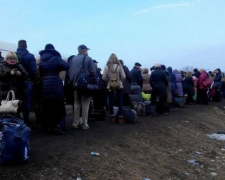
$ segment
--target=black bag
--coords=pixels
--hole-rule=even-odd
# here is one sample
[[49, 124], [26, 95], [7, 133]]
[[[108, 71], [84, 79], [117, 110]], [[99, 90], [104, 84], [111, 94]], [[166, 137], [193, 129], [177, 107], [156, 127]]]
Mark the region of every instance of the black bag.
[[131, 90], [130, 94], [141, 94], [142, 90], [140, 86], [135, 83], [132, 83], [131, 86]]
[[177, 96], [179, 97], [175, 97], [175, 104], [174, 102], [175, 106], [183, 108], [186, 102], [186, 97], [184, 96]]
[[81, 69], [80, 70], [79, 74], [75, 82], [77, 82], [74, 85], [75, 90], [78, 90], [82, 92], [87, 91], [97, 90], [99, 89], [97, 79], [97, 77], [88, 76], [85, 74], [84, 67], [84, 63], [86, 56], [84, 56]]
[[146, 110], [145, 103], [143, 102], [133, 102], [132, 105], [134, 109], [137, 113], [138, 116], [146, 116]]
[[124, 107], [123, 109], [124, 113], [124, 118], [126, 122], [135, 123], [137, 123], [137, 112], [134, 110], [128, 107]]
[[129, 94], [130, 103], [133, 104], [131, 103], [138, 102], [143, 102], [142, 97], [142, 95], [140, 94]]

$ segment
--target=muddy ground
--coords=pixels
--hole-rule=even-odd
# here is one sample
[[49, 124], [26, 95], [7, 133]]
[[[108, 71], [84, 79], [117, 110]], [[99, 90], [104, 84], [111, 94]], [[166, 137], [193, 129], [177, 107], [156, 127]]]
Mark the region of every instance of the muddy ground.
[[[30, 141], [31, 145], [31, 162], [25, 165], [13, 166], [0, 166], [0, 179], [3, 180], [13, 179], [18, 180], [22, 179], [27, 180], [67, 180], [71, 179], [75, 180], [79, 177], [83, 180], [140, 180], [144, 178], [148, 178], [152, 180], [181, 180], [188, 179], [193, 180], [195, 179], [208, 180], [212, 179], [225, 180], [225, 141], [210, 140], [207, 135], [218, 131], [225, 131], [225, 100], [220, 103], [212, 102], [208, 105], [187, 105], [183, 108], [173, 108], [168, 115], [139, 117], [137, 124], [123, 124], [125, 125], [113, 124], [108, 121], [97, 121], [90, 123], [90, 130], [75, 130], [71, 129], [72, 115], [72, 108], [67, 106], [67, 115], [68, 134], [60, 136], [47, 135], [37, 130], [33, 130]], [[98, 156], [90, 156], [92, 150], [101, 154]], [[195, 160], [195, 164], [188, 163], [187, 160]]]

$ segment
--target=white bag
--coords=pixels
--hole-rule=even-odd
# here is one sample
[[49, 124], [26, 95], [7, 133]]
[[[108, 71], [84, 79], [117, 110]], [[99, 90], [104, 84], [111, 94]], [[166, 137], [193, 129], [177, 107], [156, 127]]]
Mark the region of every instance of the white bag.
[[[19, 100], [15, 100], [15, 94], [13, 90], [10, 90], [7, 95], [6, 100], [2, 100], [1, 103], [0, 109], [0, 113], [17, 113], [18, 108], [19, 104], [23, 103]], [[12, 94], [12, 99], [10, 100], [9, 101], [10, 93]]]

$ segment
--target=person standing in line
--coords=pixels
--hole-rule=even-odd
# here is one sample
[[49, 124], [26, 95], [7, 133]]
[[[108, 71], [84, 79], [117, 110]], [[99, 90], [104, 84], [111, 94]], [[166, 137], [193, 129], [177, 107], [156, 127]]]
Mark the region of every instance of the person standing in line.
[[[115, 123], [118, 117], [118, 119], [119, 124], [121, 124], [125, 123], [125, 121], [123, 115], [123, 81], [125, 80], [126, 76], [124, 72], [123, 68], [117, 57], [113, 52], [110, 56], [104, 69], [103, 76], [103, 80], [107, 82], [107, 88], [109, 96], [109, 108], [111, 119], [112, 122]], [[118, 114], [115, 115], [113, 107], [114, 106], [115, 94], [117, 99], [119, 107]], [[116, 75], [116, 79], [115, 77]]]
[[5, 60], [1, 63], [0, 64], [0, 101], [6, 98], [8, 91], [13, 90], [17, 99], [22, 100], [24, 95], [24, 88], [23, 84], [24, 82], [28, 77], [26, 72], [22, 65], [18, 63], [18, 61], [17, 57], [15, 53], [11, 51], [9, 51], [6, 55]]
[[36, 69], [36, 60], [33, 54], [29, 53], [29, 52], [27, 49], [27, 45], [26, 40], [19, 40], [18, 43], [18, 47], [16, 52], [18, 59], [19, 63], [22, 64], [28, 75], [28, 79], [24, 82], [25, 94], [23, 101], [23, 117], [25, 122], [29, 127], [31, 124], [30, 120], [29, 122], [29, 117], [31, 106], [31, 99], [33, 86], [33, 82], [35, 81], [37, 67]]
[[169, 72], [170, 80], [171, 91], [172, 101], [171, 107], [174, 107], [175, 99], [176, 84], [176, 78], [174, 74], [172, 72], [172, 67], [168, 67], [167, 70]]
[[124, 94], [123, 98], [124, 106], [128, 106], [130, 105], [130, 101], [129, 96], [130, 92], [131, 88], [130, 90], [130, 85], [131, 81], [130, 72], [127, 66], [125, 66], [123, 60], [119, 60], [121, 64], [123, 67], [124, 72], [126, 76], [125, 80], [123, 82], [123, 94]]
[[51, 44], [47, 44], [44, 50], [40, 51], [40, 63], [39, 67], [42, 84], [41, 87], [41, 94], [43, 110], [43, 116], [44, 118], [42, 122], [43, 128], [45, 132], [53, 134], [65, 134], [60, 124], [65, 117], [66, 114], [64, 100], [63, 83], [61, 79], [60, 78], [59, 73], [62, 71], [67, 71], [69, 68], [69, 64], [63, 60], [62, 60], [61, 56], [59, 52], [55, 50], [54, 46]]
[[151, 74], [150, 79], [149, 81], [152, 88], [151, 104], [154, 105], [156, 105], [156, 113], [158, 113], [160, 115], [164, 113], [165, 113], [165, 106], [167, 99], [167, 91], [168, 81], [166, 73], [161, 69], [161, 64], [158, 63], [154, 65], [154, 70]]
[[[75, 85], [79, 76], [79, 73], [82, 67], [84, 70], [85, 74], [85, 75], [91, 78], [97, 78], [96, 68], [93, 61], [91, 57], [88, 56], [88, 50], [91, 50], [85, 45], [81, 45], [79, 46], [78, 47], [78, 55], [72, 58], [70, 65], [70, 69], [69, 73], [70, 79], [72, 84]], [[88, 119], [88, 115], [91, 98], [91, 94], [74, 89], [74, 120], [72, 124], [72, 125], [74, 129], [78, 129], [78, 125], [80, 124], [80, 114], [82, 117], [83, 122], [82, 126], [82, 129], [87, 130], [85, 129], [89, 129]], [[84, 62], [84, 67], [81, 66], [83, 66], [83, 60]]]
[[2, 63], [4, 59], [4, 56], [3, 58], [1, 54], [2, 52], [0, 50], [0, 63]]
[[149, 71], [147, 68], [143, 68], [142, 71], [143, 84], [142, 91], [143, 92], [147, 94], [150, 94], [152, 89], [152, 88], [149, 83], [150, 76]]
[[199, 84], [199, 90], [197, 94], [197, 102], [198, 104], [202, 104], [207, 105], [208, 103], [208, 96], [207, 92], [209, 87], [205, 86], [204, 83], [208, 78], [208, 76], [205, 70], [204, 69], [200, 69]]
[[194, 81], [192, 77], [192, 72], [188, 71], [186, 74], [185, 78], [183, 80], [183, 88], [184, 94], [188, 94], [187, 95], [186, 103], [190, 105], [192, 105], [194, 101], [193, 102], [193, 97], [195, 93], [194, 88]]
[[141, 72], [141, 64], [137, 62], [136, 62], [133, 68], [130, 73], [131, 77], [131, 83], [135, 83], [141, 87], [141, 90], [143, 85], [143, 80]]
[[179, 70], [175, 69], [173, 70], [173, 74], [175, 74], [176, 80], [176, 89], [175, 94], [179, 96], [183, 96], [183, 93], [182, 80], [183, 79], [181, 74]]

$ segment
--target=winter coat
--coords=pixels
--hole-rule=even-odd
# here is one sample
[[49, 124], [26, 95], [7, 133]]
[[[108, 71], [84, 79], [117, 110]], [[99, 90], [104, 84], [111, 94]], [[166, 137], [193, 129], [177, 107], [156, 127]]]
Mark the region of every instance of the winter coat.
[[213, 88], [220, 88], [221, 87], [221, 83], [222, 77], [221, 73], [217, 73], [214, 79], [213, 84]]
[[145, 92], [149, 92], [153, 89], [152, 88], [149, 83], [150, 75], [148, 72], [148, 69], [146, 68], [142, 70], [142, 74], [143, 82], [142, 91]]
[[[84, 54], [80, 53], [77, 56], [73, 57], [70, 63], [70, 67], [69, 74], [70, 80], [73, 85], [75, 85], [79, 76], [79, 73], [82, 67], [83, 63]], [[93, 62], [92, 58], [88, 56], [85, 56], [84, 65], [84, 67], [83, 67], [85, 75], [91, 78], [96, 78], [97, 80], [97, 76], [96, 67]]]
[[156, 94], [154, 95], [162, 96], [166, 96], [167, 94], [167, 92], [168, 80], [165, 72], [158, 68], [156, 68], [151, 74], [149, 82], [152, 88], [152, 93]]
[[193, 96], [195, 92], [194, 89], [194, 82], [192, 77], [185, 77], [183, 81], [183, 88], [184, 94], [187, 94]]
[[36, 60], [33, 54], [29, 53], [29, 51], [24, 48], [18, 48], [16, 53], [17, 55], [22, 54], [22, 61], [21, 63], [19, 58], [19, 63], [23, 65], [24, 68], [28, 74], [29, 78], [32, 80], [34, 80], [36, 75]]
[[208, 76], [206, 72], [206, 71], [203, 70], [200, 75], [199, 80], [199, 89], [208, 89], [208, 87], [207, 87], [203, 84], [205, 80], [206, 81], [208, 77]]
[[129, 94], [131, 89], [130, 88], [131, 79], [130, 72], [128, 68], [128, 66], [127, 68], [124, 64], [123, 69], [126, 76], [125, 80], [123, 82], [123, 93]]
[[170, 79], [171, 91], [175, 92], [176, 88], [176, 79], [175, 74], [172, 73], [172, 68], [170, 67], [168, 67], [167, 70], [169, 73]]
[[[120, 89], [123, 88], [123, 81], [125, 80], [126, 76], [122, 66], [119, 64], [113, 64], [114, 70], [116, 69], [117, 77], [119, 78], [120, 84]], [[104, 70], [103, 74], [102, 79], [108, 83], [110, 79], [111, 73], [109, 70], [108, 66], [106, 65], [104, 69]], [[107, 88], [108, 89], [109, 89], [108, 85]]]
[[181, 73], [177, 70], [175, 70], [177, 69], [173, 70], [173, 74], [175, 75], [176, 81], [176, 89], [175, 93], [179, 95], [179, 96], [183, 96], [183, 92], [182, 81], [182, 77]]
[[141, 69], [139, 69], [135, 67], [131, 70], [130, 74], [131, 76], [131, 84], [134, 83], [135, 83], [141, 87], [142, 89], [143, 81], [142, 75], [140, 70]]
[[63, 83], [59, 75], [60, 71], [65, 71], [69, 69], [69, 67], [68, 63], [62, 60], [61, 57], [60, 53], [55, 50], [42, 50], [44, 51], [40, 51], [40, 57], [41, 59], [39, 67], [40, 72], [42, 80], [42, 91], [41, 91], [43, 100], [44, 99], [64, 99], [63, 87]]
[[168, 71], [164, 71], [166, 74], [168, 82], [167, 91], [167, 103], [172, 103], [172, 95], [171, 88], [170, 79], [170, 75]]
[[[0, 65], [0, 100], [5, 99], [9, 90], [14, 90], [16, 98], [22, 100], [24, 93], [24, 81], [27, 80], [28, 76], [25, 70], [22, 65], [18, 64], [12, 65], [7, 64], [9, 63], [3, 62]], [[20, 76], [15, 75], [11, 75], [11, 71], [16, 68], [19, 72], [20, 71], [22, 75]]]

